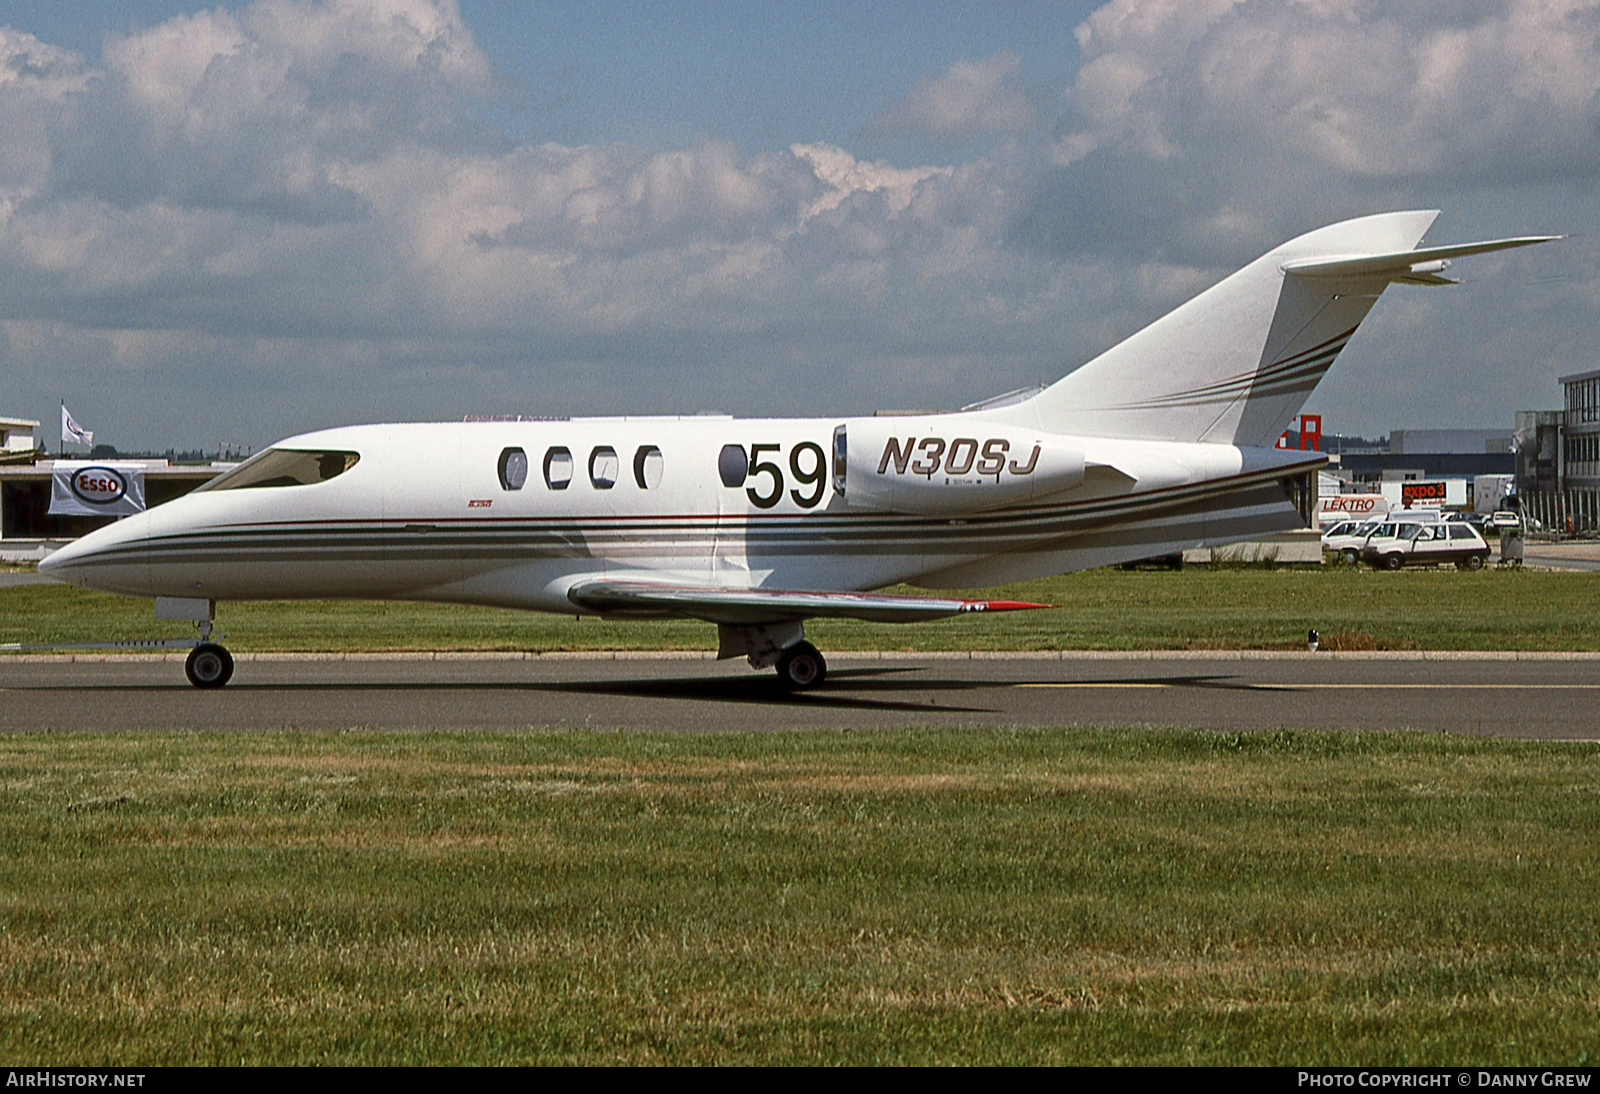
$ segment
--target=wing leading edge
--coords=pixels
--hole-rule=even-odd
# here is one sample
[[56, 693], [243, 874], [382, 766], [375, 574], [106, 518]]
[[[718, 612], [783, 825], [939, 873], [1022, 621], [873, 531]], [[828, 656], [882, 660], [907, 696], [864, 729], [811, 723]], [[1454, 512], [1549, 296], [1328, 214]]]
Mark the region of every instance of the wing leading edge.
[[606, 614], [676, 616], [741, 627], [814, 618], [852, 618], [875, 622], [913, 622], [969, 613], [1047, 608], [1054, 605], [1005, 600], [978, 600], [871, 593], [688, 586], [635, 581], [598, 580], [578, 583], [568, 591], [568, 598], [579, 608]]

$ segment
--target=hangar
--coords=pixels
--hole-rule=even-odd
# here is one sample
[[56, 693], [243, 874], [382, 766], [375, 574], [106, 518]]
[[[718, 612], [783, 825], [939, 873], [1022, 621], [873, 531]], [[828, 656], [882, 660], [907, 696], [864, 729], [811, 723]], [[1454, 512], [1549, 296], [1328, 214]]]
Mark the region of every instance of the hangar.
[[[12, 561], [41, 558], [64, 541], [75, 539], [116, 519], [110, 516], [66, 516], [49, 514], [54, 460], [42, 459], [32, 463], [0, 466], [0, 557]], [[187, 493], [232, 467], [232, 463], [175, 465], [164, 459], [133, 459], [117, 458], [106, 461], [121, 466], [143, 466], [147, 503], [151, 507]], [[27, 439], [31, 450], [31, 429]]]

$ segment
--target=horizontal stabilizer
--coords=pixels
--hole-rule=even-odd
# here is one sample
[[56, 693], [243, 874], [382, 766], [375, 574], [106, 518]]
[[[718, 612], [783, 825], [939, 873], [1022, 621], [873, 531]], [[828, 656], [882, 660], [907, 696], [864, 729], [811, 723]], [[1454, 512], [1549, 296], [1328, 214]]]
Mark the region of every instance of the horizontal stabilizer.
[[875, 622], [913, 622], [975, 612], [1046, 608], [1052, 605], [1000, 600], [975, 600], [854, 592], [803, 591], [658, 584], [650, 582], [599, 580], [579, 583], [568, 591], [568, 598], [579, 608], [601, 613], [669, 615], [721, 623], [746, 625], [813, 618], [852, 618]]
[[1452, 284], [1452, 280], [1437, 275], [1455, 258], [1548, 242], [1563, 238], [1559, 236], [1532, 236], [1408, 250], [1375, 255], [1355, 255], [1320, 257], [1287, 262], [1282, 267], [1285, 273], [1314, 278], [1378, 278], [1422, 284]]

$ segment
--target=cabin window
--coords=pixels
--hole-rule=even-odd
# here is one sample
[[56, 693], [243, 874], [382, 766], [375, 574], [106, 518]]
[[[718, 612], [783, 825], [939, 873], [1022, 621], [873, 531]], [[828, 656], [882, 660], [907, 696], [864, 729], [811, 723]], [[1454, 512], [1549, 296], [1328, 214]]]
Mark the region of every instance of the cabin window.
[[311, 451], [268, 448], [200, 487], [196, 491], [260, 488], [315, 484], [333, 479], [353, 467], [360, 459], [359, 453], [349, 451]]
[[835, 428], [833, 439], [833, 482], [835, 492], [842, 497], [846, 495], [848, 455], [847, 429], [844, 424]]
[[509, 491], [521, 490], [525, 484], [528, 472], [528, 460], [525, 451], [519, 447], [508, 447], [501, 452], [498, 463], [498, 476], [503, 489]]
[[614, 487], [618, 478], [619, 468], [619, 459], [615, 449], [609, 446], [598, 446], [591, 451], [588, 464], [590, 481], [595, 489], [608, 490]]
[[545, 455], [543, 464], [545, 480], [548, 488], [555, 490], [565, 490], [571, 483], [573, 462], [569, 449], [559, 446], [548, 449]]
[[742, 446], [735, 444], [727, 444], [721, 449], [718, 460], [718, 472], [724, 487], [735, 488], [743, 485], [748, 474], [748, 455]]
[[664, 459], [661, 450], [657, 446], [647, 445], [638, 448], [633, 461], [634, 477], [639, 488], [648, 490], [657, 488], [662, 480], [664, 469]]

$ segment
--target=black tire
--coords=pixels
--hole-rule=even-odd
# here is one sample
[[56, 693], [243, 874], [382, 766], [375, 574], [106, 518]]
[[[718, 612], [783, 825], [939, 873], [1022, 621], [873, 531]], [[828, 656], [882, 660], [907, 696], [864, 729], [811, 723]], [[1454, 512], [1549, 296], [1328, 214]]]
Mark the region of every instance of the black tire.
[[234, 667], [234, 661], [230, 653], [221, 645], [214, 643], [201, 643], [192, 650], [186, 661], [185, 672], [191, 684], [199, 689], [217, 689], [226, 685], [231, 678]]
[[1385, 568], [1391, 571], [1398, 571], [1402, 569], [1405, 563], [1404, 555], [1396, 553], [1385, 556], [1383, 560]]
[[1348, 566], [1356, 566], [1359, 561], [1359, 552], [1353, 548], [1346, 548], [1341, 553], [1341, 558], [1344, 564]]
[[777, 663], [778, 681], [785, 689], [797, 691], [810, 689], [820, 685], [826, 677], [826, 662], [821, 653], [809, 642], [802, 641], [788, 648]]
[[1476, 554], [1469, 556], [1463, 560], [1463, 565], [1465, 569], [1473, 571], [1481, 570], [1484, 566], [1485, 560], [1484, 556]]

